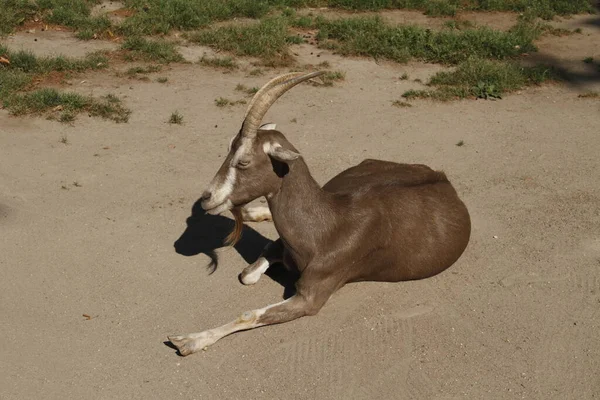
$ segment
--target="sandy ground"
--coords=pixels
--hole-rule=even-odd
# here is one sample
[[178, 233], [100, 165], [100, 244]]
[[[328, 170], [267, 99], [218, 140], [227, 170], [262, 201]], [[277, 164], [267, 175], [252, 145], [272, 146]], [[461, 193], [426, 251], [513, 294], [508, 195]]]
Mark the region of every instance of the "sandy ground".
[[[72, 126], [36, 117], [13, 118], [0, 109], [0, 399], [402, 399], [591, 399], [600, 397], [600, 101], [576, 97], [579, 92], [600, 88], [599, 74], [586, 69], [576, 83], [530, 89], [497, 101], [465, 101], [443, 104], [417, 101], [412, 108], [394, 108], [390, 103], [418, 83], [398, 80], [402, 72], [423, 80], [440, 67], [420, 64], [403, 66], [360, 59], [343, 59], [305, 45], [294, 48], [302, 63], [330, 60], [332, 68], [346, 71], [346, 81], [331, 88], [302, 85], [283, 97], [266, 116], [302, 151], [316, 179], [323, 183], [341, 170], [367, 158], [420, 163], [445, 170], [470, 209], [473, 225], [472, 241], [463, 257], [446, 272], [427, 280], [395, 284], [367, 283], [348, 285], [336, 294], [317, 316], [231, 335], [204, 352], [183, 358], [163, 343], [169, 334], [196, 332], [228, 322], [244, 311], [282, 300], [283, 287], [267, 276], [252, 288], [238, 283], [237, 275], [276, 234], [271, 223], [250, 224], [237, 248], [214, 249], [233, 224], [228, 216], [188, 220], [193, 205], [225, 156], [228, 141], [240, 125], [245, 106], [221, 109], [214, 106], [215, 97], [241, 98], [234, 85], [259, 86], [281, 71], [270, 70], [263, 77], [248, 77], [244, 70], [226, 74], [198, 65], [178, 65], [151, 76], [150, 83], [116, 76], [114, 70], [72, 77], [70, 89], [89, 94], [117, 93], [134, 112], [127, 125], [81, 116]], [[580, 20], [585, 34], [549, 40], [541, 51], [567, 66], [590, 55], [600, 59], [600, 26]], [[52, 45], [66, 54], [80, 54], [82, 46], [111, 46], [53, 36]], [[41, 32], [36, 43], [24, 32], [5, 41], [15, 48], [34, 48], [57, 32]], [[165, 123], [175, 109], [185, 117], [182, 127]], [[212, 276], [206, 270], [211, 255], [219, 260]], [[168, 84], [154, 83], [156, 76], [168, 76]]]

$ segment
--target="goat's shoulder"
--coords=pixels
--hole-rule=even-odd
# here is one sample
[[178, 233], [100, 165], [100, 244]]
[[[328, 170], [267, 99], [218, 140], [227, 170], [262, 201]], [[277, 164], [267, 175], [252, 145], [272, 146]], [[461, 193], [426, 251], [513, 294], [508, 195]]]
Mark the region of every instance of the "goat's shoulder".
[[368, 187], [383, 186], [401, 186], [405, 187], [432, 184], [440, 182], [446, 183], [448, 180], [445, 174], [440, 171], [436, 171], [425, 165], [419, 164], [407, 164], [371, 159], [366, 159], [361, 163], [342, 172], [330, 180], [324, 187], [325, 190], [338, 193], [342, 192], [361, 191]]

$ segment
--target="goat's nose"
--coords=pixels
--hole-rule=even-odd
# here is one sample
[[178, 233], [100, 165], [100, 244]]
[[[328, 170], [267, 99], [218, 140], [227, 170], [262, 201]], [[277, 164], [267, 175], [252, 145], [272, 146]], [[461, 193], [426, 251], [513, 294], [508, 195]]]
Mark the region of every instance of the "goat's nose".
[[209, 191], [202, 193], [201, 201], [206, 201], [210, 199], [211, 197], [211, 192], [207, 192]]

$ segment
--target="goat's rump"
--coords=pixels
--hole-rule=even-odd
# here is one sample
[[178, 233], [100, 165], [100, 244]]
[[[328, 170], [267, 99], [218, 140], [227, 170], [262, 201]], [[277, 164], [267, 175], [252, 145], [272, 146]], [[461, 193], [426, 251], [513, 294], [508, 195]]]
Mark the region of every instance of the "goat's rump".
[[419, 164], [407, 164], [371, 159], [367, 159], [359, 164], [343, 171], [324, 185], [323, 189], [329, 192], [340, 194], [362, 192], [371, 188], [379, 186], [390, 187], [390, 186], [401, 187], [407, 187], [424, 185], [438, 183], [448, 183], [448, 179], [444, 173], [440, 171], [436, 171], [425, 165]]

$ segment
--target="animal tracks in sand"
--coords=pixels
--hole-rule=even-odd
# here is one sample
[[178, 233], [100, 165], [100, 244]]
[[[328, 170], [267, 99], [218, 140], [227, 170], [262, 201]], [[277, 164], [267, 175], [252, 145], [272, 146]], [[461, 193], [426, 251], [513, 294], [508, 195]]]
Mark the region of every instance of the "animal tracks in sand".
[[[285, 355], [282, 376], [291, 376], [300, 377], [311, 383], [308, 392], [318, 398], [342, 398], [350, 396], [354, 398], [385, 398], [385, 394], [378, 395], [378, 388], [387, 383], [393, 383], [397, 390], [409, 391], [408, 381], [414, 343], [414, 329], [412, 320], [433, 311], [434, 307], [427, 305], [420, 305], [413, 308], [400, 311], [392, 315], [373, 319], [365, 323], [356, 323], [342, 328], [337, 332], [326, 333], [284, 344], [275, 350], [279, 353]], [[376, 380], [366, 371], [378, 371]], [[357, 357], [362, 361], [356, 364]]]

